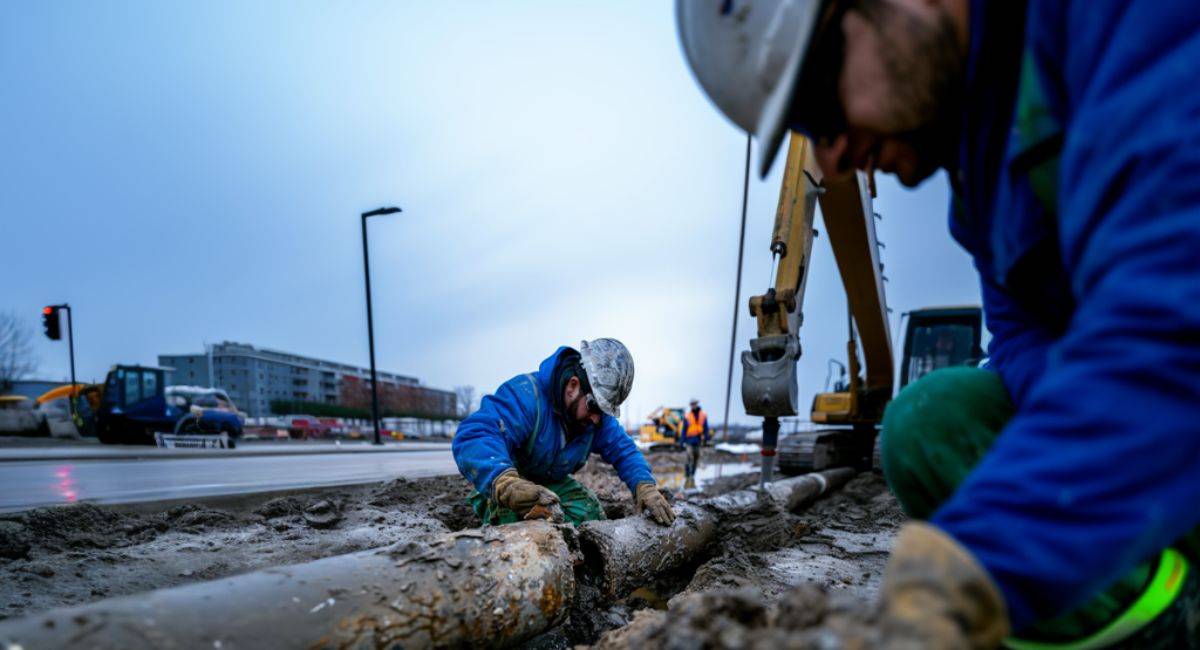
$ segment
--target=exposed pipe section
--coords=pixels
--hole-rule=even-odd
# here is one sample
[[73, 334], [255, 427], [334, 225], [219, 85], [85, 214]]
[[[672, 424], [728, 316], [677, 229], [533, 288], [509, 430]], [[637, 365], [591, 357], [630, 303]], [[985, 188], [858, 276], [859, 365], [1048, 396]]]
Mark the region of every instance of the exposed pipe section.
[[735, 517], [756, 507], [760, 498], [769, 498], [781, 509], [794, 511], [805, 506], [823, 494], [848, 482], [857, 473], [851, 468], [838, 468], [769, 483], [766, 488], [737, 491], [709, 499], [676, 504], [677, 520], [669, 527], [659, 526], [641, 517], [589, 522], [580, 527], [581, 546], [590, 572], [595, 576], [602, 594], [609, 598], [619, 598], [650, 582], [655, 576], [680, 569], [696, 560], [718, 536], [722, 517]]
[[764, 488], [781, 507], [790, 512], [796, 512], [806, 507], [822, 495], [832, 490], [840, 488], [858, 473], [853, 469], [848, 467], [841, 467], [773, 482]]
[[416, 542], [251, 573], [222, 580], [162, 590], [0, 622], [0, 647], [49, 648], [366, 648], [513, 645], [565, 620], [575, 592], [573, 541], [548, 522], [527, 522], [519, 524], [468, 530], [440, 536], [430, 543]]
[[845, 467], [774, 482], [764, 489], [745, 490], [677, 505], [678, 518], [670, 528], [639, 517], [585, 523], [579, 531], [540, 520], [440, 535], [430, 542], [412, 542], [285, 567], [273, 568], [221, 580], [155, 591], [0, 622], [0, 647], [49, 648], [256, 648], [260, 647], [363, 648], [473, 646], [502, 646], [518, 644], [566, 620], [576, 591], [575, 569], [585, 558], [604, 595], [616, 599], [659, 576], [699, 560], [726, 527], [743, 525], [764, 508], [796, 510], [847, 482], [856, 472]]

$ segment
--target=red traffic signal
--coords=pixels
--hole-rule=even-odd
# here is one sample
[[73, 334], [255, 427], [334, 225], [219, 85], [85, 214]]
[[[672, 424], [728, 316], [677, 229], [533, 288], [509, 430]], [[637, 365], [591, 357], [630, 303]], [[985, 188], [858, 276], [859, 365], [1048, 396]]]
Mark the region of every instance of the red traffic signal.
[[52, 340], [61, 340], [61, 335], [59, 311], [60, 308], [56, 306], [48, 306], [43, 308], [42, 313], [43, 326], [45, 335]]

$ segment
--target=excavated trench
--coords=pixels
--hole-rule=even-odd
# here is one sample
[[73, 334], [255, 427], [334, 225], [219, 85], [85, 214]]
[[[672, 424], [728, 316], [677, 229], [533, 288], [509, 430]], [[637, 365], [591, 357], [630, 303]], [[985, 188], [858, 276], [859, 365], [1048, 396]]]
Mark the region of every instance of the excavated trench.
[[[203, 505], [124, 507], [73, 506], [6, 515], [0, 522], [0, 616], [21, 616], [53, 608], [203, 581], [385, 546], [416, 548], [427, 540], [479, 525], [464, 501], [468, 486], [457, 476], [261, 497], [205, 501]], [[837, 602], [862, 602], [874, 595], [890, 541], [902, 517], [879, 477], [867, 473], [797, 516], [752, 500], [713, 517], [719, 536], [693, 549], [665, 571], [647, 571], [644, 580], [615, 589], [606, 579], [586, 534], [572, 543], [578, 546], [573, 593], [562, 623], [524, 643], [528, 647], [561, 648], [582, 644], [618, 645], [635, 638], [638, 644], [658, 648], [677, 632], [703, 636], [706, 621], [731, 619], [748, 635], [775, 633], [781, 615], [798, 598], [822, 602], [815, 611], [837, 611]], [[576, 476], [597, 493], [610, 519], [633, 515], [629, 492], [607, 465], [594, 461]], [[700, 500], [757, 482], [756, 473], [722, 477], [676, 503], [683, 516], [705, 516]], [[684, 455], [658, 452], [648, 455], [660, 478], [681, 470]], [[745, 462], [711, 455], [707, 461]], [[728, 645], [713, 636], [715, 646]]]

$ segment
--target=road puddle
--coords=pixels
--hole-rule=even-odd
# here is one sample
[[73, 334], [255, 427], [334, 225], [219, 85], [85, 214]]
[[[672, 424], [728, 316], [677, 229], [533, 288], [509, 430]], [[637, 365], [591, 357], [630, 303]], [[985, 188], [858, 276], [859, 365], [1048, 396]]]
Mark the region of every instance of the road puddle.
[[702, 488], [708, 483], [721, 477], [747, 473], [757, 471], [757, 466], [750, 462], [734, 462], [716, 463], [708, 462], [701, 464], [694, 477], [694, 481], [689, 481], [682, 470], [672, 471], [655, 471], [655, 477], [660, 488], [671, 490], [679, 490], [697, 488]]

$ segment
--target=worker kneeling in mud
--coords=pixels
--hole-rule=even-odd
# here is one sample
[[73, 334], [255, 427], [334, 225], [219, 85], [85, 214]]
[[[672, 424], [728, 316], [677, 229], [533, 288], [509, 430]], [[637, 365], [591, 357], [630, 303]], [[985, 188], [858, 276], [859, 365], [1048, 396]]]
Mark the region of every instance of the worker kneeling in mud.
[[596, 495], [570, 476], [584, 466], [593, 450], [614, 466], [635, 497], [638, 513], [647, 512], [658, 524], [669, 525], [676, 515], [658, 488], [647, 461], [617, 420], [620, 405], [630, 393], [635, 367], [628, 349], [616, 339], [603, 338], [582, 343], [579, 351], [563, 346], [543, 362], [537, 372], [519, 375], [502, 384], [494, 393], [483, 398], [480, 408], [459, 425], [451, 448], [459, 469], [476, 490], [467, 498], [486, 526], [537, 518], [562, 518], [573, 524], [606, 518]]

